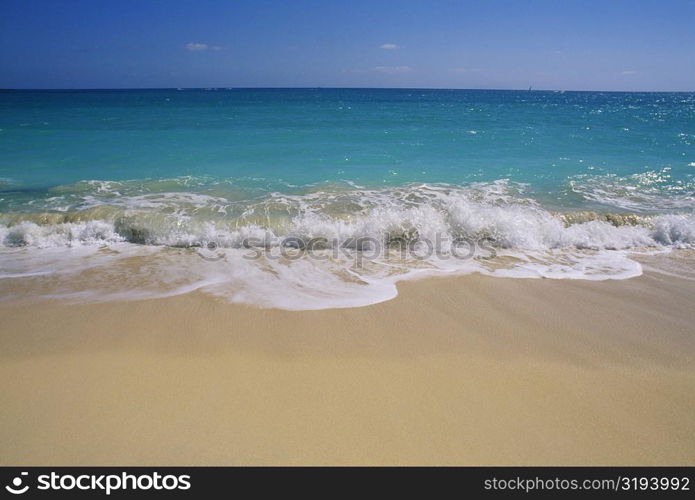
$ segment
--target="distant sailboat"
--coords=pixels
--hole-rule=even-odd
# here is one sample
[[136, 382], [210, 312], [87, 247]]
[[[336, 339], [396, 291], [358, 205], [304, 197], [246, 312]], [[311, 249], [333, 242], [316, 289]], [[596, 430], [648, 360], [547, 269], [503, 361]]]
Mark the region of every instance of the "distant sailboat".
[[528, 91], [531, 92], [532, 90], [532, 86], [529, 86], [529, 87]]

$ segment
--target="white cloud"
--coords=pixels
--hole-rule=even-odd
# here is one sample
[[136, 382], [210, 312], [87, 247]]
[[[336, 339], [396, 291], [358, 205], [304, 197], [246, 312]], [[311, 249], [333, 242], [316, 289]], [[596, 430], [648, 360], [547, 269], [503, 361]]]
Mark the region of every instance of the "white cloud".
[[224, 47], [219, 45], [210, 45], [206, 43], [194, 42], [189, 42], [184, 46], [186, 50], [193, 52], [212, 51], [219, 51], [224, 50]]
[[412, 68], [408, 66], [378, 66], [374, 68], [375, 71], [386, 74], [399, 74], [406, 73], [412, 71]]
[[638, 73], [637, 71], [633, 70], [628, 70], [620, 72], [622, 73], [620, 74], [624, 75], [634, 75]]
[[380, 46], [380, 49], [389, 50], [395, 50], [400, 49], [400, 46], [396, 44], [392, 43], [385, 43]]
[[205, 51], [209, 49], [210, 47], [205, 43], [190, 42], [185, 45], [186, 50], [193, 52]]
[[477, 73], [484, 72], [485, 70], [481, 68], [476, 68], [456, 67], [458, 68], [454, 68], [451, 70], [455, 72], [466, 73]]

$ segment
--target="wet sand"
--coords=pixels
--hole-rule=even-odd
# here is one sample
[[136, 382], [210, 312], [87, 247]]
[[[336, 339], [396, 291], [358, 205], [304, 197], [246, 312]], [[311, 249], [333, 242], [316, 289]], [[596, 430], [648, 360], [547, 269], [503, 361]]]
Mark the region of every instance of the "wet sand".
[[363, 308], [297, 312], [261, 309], [235, 305], [198, 293], [162, 299], [77, 305], [42, 301], [0, 302], [0, 465], [345, 464], [492, 464], [501, 465], [630, 464], [695, 465], [695, 281], [647, 273], [636, 279], [602, 282], [487, 278], [475, 275], [400, 283], [397, 299]]

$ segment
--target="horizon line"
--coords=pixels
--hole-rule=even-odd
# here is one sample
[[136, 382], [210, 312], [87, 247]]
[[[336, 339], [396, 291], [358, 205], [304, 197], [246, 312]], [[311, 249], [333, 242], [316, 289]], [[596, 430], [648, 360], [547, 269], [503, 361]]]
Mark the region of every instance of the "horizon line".
[[562, 92], [588, 92], [611, 93], [695, 93], [695, 90], [594, 90], [559, 89], [491, 88], [465, 88], [443, 87], [372, 87], [350, 86], [231, 86], [209, 86], [205, 87], [96, 87], [84, 88], [76, 87], [54, 88], [0, 88], [0, 92], [62, 92], [97, 91], [127, 91], [170, 90], [182, 91], [197, 90], [213, 91], [244, 90], [421, 90], [472, 91], [549, 92], [557, 93]]

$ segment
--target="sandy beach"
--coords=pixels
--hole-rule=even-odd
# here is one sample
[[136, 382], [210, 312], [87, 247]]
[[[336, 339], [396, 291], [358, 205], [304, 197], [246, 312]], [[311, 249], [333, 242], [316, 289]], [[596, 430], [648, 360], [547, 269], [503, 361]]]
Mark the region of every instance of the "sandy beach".
[[77, 305], [54, 302], [3, 302], [0, 306], [0, 457], [1, 465], [420, 464], [540, 465], [545, 464], [695, 465], [695, 343], [694, 281], [647, 273], [642, 277], [619, 281], [495, 279], [476, 275], [400, 283], [397, 299], [362, 308], [291, 312], [234, 305], [197, 293], [162, 299]]
[[[120, 474], [127, 467], [283, 466], [448, 466], [509, 467], [510, 477], [462, 473], [458, 485], [463, 492], [670, 491], [694, 489], [695, 475], [666, 467], [695, 467], [695, 0], [542, 2], [387, 2], [143, 0], [139, 2], [3, 0], [0, 24], [0, 227], [0, 467], [15, 467], [1, 483], [11, 494], [49, 490], [136, 493], [141, 490], [178, 493], [224, 490], [230, 480], [190, 482], [183, 474]], [[552, 477], [523, 468], [585, 466], [587, 478], [567, 470]], [[78, 467], [112, 467], [118, 474], [71, 474]], [[66, 471], [34, 475], [31, 466]]]

